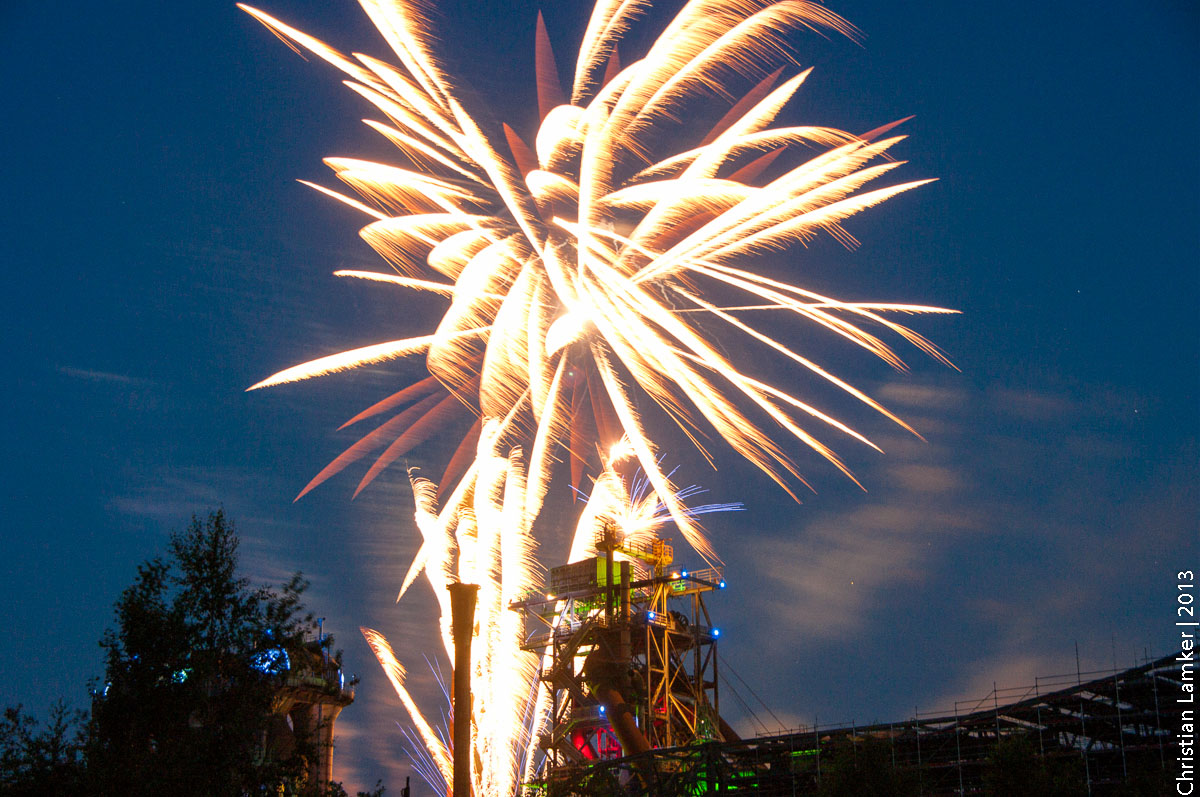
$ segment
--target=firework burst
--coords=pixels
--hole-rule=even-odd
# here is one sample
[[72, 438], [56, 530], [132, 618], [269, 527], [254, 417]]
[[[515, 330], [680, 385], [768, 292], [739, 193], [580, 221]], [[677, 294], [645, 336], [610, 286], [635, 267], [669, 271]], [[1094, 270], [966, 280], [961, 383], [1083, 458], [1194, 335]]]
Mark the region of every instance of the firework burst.
[[[386, 117], [366, 123], [399, 147], [398, 166], [332, 157], [325, 162], [357, 196], [313, 186], [370, 217], [361, 235], [392, 267], [392, 272], [338, 271], [337, 276], [371, 280], [444, 297], [450, 304], [429, 335], [366, 346], [287, 369], [253, 386], [275, 385], [403, 357], [423, 356], [430, 376], [383, 400], [348, 422], [390, 416], [312, 479], [305, 492], [361, 457], [377, 455], [358, 488], [458, 415], [500, 419], [499, 439], [530, 451], [526, 522], [537, 516], [556, 460], [565, 449], [576, 485], [599, 449], [623, 438], [690, 545], [707, 559], [716, 556], [677, 498], [637, 408], [639, 395], [649, 396], [708, 457], [701, 438], [719, 437], [789, 491], [803, 479], [786, 451], [787, 438], [802, 443], [852, 477], [848, 467], [812, 429], [822, 427], [874, 447], [865, 437], [799, 396], [755, 378], [728, 360], [718, 342], [736, 336], [751, 341], [908, 428], [872, 398], [746, 319], [781, 316], [816, 325], [903, 369], [906, 365], [881, 336], [888, 332], [941, 360], [939, 349], [889, 315], [948, 311], [911, 304], [843, 302], [754, 272], [754, 255], [827, 234], [852, 245], [844, 219], [926, 181], [871, 187], [900, 165], [885, 154], [900, 138], [887, 135], [893, 124], [860, 136], [824, 127], [770, 125], [810, 72], [783, 79], [775, 63], [789, 63], [785, 33], [796, 26], [855, 35], [854, 27], [819, 5], [801, 0], [694, 0], [685, 5], [643, 56], [623, 65], [617, 41], [646, 10], [647, 2], [600, 0], [585, 32], [569, 93], [563, 93], [545, 29], [538, 20], [538, 95], [543, 119], [530, 145], [506, 124], [502, 143], [486, 136], [435, 57], [429, 23], [417, 2], [361, 2], [400, 62], [343, 54], [260, 11], [243, 7], [283, 39], [313, 53], [350, 75], [346, 84]], [[700, 135], [682, 129], [677, 120], [716, 99], [732, 107]], [[440, 484], [447, 491], [461, 475], [478, 441], [478, 422], [465, 436]], [[743, 294], [736, 306], [720, 306], [713, 294]], [[783, 153], [818, 151], [791, 167]], [[748, 87], [735, 101], [725, 86]]]

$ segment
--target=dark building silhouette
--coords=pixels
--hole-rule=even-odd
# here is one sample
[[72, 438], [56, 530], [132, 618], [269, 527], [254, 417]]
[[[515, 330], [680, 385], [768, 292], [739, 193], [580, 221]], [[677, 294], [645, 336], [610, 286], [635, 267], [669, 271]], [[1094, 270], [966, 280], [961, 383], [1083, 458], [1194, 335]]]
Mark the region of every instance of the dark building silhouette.
[[272, 706], [272, 719], [263, 744], [264, 757], [269, 760], [288, 758], [299, 752], [308, 759], [308, 784], [324, 784], [333, 780], [333, 755], [335, 722], [339, 712], [354, 701], [353, 681], [348, 685], [337, 661], [329, 656], [319, 642], [289, 651], [279, 648], [271, 651], [264, 657], [263, 666], [281, 675], [281, 682]]

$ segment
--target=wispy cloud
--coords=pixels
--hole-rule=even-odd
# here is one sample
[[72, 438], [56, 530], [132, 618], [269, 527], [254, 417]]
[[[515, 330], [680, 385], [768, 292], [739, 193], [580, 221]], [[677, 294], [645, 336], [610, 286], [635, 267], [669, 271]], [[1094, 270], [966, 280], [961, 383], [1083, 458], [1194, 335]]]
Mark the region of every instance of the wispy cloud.
[[59, 373], [72, 378], [84, 380], [92, 382], [116, 385], [143, 387], [152, 386], [153, 380], [122, 374], [97, 370], [60, 365], [55, 369]]
[[940, 560], [952, 538], [977, 526], [964, 478], [951, 456], [957, 435], [957, 413], [963, 402], [958, 391], [933, 385], [887, 385], [880, 394], [905, 417], [913, 412], [946, 413], [932, 442], [897, 436], [880, 440], [887, 453], [861, 475], [870, 490], [828, 509], [797, 509], [804, 525], [790, 537], [753, 537], [742, 544], [749, 551], [750, 569], [762, 579], [764, 588], [755, 592], [758, 609], [774, 619], [771, 634], [762, 640], [767, 646], [786, 646], [789, 639], [844, 640], [857, 636], [866, 618], [879, 607], [881, 594], [894, 587], [923, 582]]
[[242, 573], [255, 583], [280, 584], [301, 568], [289, 542], [305, 535], [306, 529], [300, 526], [295, 515], [284, 518], [276, 513], [266, 511], [261, 497], [264, 492], [282, 492], [266, 488], [271, 476], [236, 467], [224, 466], [202, 467], [194, 466], [131, 474], [127, 490], [109, 499], [109, 510], [164, 531], [184, 528], [193, 515], [203, 516], [218, 508], [224, 508], [237, 527], [241, 542], [240, 553]]
[[923, 683], [926, 688], [933, 686], [933, 690], [918, 697], [920, 714], [927, 715], [932, 713], [947, 715], [987, 709], [998, 703], [1002, 705], [1036, 694], [1038, 681], [1062, 673], [1067, 662], [1059, 655], [1014, 650], [965, 662], [952, 683], [940, 687]]

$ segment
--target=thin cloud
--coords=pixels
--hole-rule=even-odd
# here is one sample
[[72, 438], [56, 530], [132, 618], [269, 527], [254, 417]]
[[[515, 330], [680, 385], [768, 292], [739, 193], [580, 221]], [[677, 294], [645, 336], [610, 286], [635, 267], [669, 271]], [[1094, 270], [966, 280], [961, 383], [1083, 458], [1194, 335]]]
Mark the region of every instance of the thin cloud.
[[[897, 587], [926, 581], [940, 564], [954, 537], [978, 527], [967, 479], [953, 460], [960, 434], [963, 397], [959, 390], [934, 384], [889, 384], [876, 391], [903, 416], [936, 410], [944, 415], [941, 432], [927, 443], [910, 436], [890, 435], [880, 439], [887, 454], [864, 468], [860, 477], [869, 490], [827, 509], [814, 511], [806, 507], [795, 510], [803, 526], [785, 539], [755, 537], [741, 543], [749, 553], [749, 571], [760, 574], [768, 588], [756, 591], [751, 600], [776, 623], [761, 644], [779, 647], [788, 645], [790, 639], [830, 642], [855, 638], [871, 614], [881, 611], [884, 593]], [[794, 611], [795, 605], [805, 606], [805, 612]]]
[[153, 384], [152, 380], [117, 373], [59, 365], [55, 370], [59, 373], [69, 377], [99, 383], [130, 386], [146, 387]]
[[920, 699], [919, 710], [924, 716], [932, 713], [950, 715], [956, 712], [968, 713], [1014, 702], [1037, 693], [1039, 681], [1063, 672], [1066, 664], [1059, 656], [1024, 652], [1014, 650], [965, 662], [956, 681], [943, 689]]

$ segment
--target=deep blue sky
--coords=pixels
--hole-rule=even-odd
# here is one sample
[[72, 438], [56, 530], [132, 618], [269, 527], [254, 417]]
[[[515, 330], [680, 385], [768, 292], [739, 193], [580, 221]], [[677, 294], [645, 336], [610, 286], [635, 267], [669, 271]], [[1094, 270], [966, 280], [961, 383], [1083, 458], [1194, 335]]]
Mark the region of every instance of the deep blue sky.
[[[830, 5], [866, 31], [865, 44], [800, 38], [800, 62], [817, 65], [787, 118], [861, 131], [908, 114], [905, 176], [941, 178], [849, 223], [864, 245], [852, 254], [821, 244], [789, 261], [795, 281], [839, 296], [955, 306], [963, 316], [919, 319], [913, 324], [948, 350], [961, 374], [913, 356], [910, 375], [854, 355], [836, 366], [916, 424], [927, 444], [836, 404], [878, 439], [888, 455], [843, 449], [870, 492], [856, 491], [829, 468], [802, 459], [819, 492], [799, 507], [727, 455], [719, 477], [682, 452], [685, 478], [711, 486], [714, 500], [745, 500], [749, 511], [709, 523], [731, 587], [711, 604], [724, 626], [722, 658], [761, 694], [783, 723], [892, 720], [1072, 667], [1076, 640], [1087, 670], [1170, 650], [1174, 571], [1197, 562], [1198, 213], [1197, 90], [1200, 19], [1192, 2], [989, 4], [848, 0]], [[222, 504], [241, 525], [246, 569], [258, 580], [277, 581], [299, 568], [314, 580], [310, 601], [345, 647], [348, 668], [364, 676], [358, 702], [342, 716], [337, 767], [349, 784], [403, 784], [397, 704], [355, 629], [364, 623], [386, 631], [419, 683], [424, 676], [426, 594], [391, 602], [414, 548], [410, 500], [401, 481], [384, 478], [351, 504], [353, 478], [339, 478], [293, 505], [296, 491], [351, 440], [335, 426], [415, 372], [399, 365], [250, 395], [241, 391], [267, 374], [314, 356], [423, 329], [427, 319], [398, 293], [330, 278], [336, 267], [380, 265], [356, 235], [359, 218], [293, 181], [327, 178], [323, 155], [386, 157], [387, 150], [357, 120], [372, 115], [323, 63], [302, 61], [229, 3], [132, 1], [84, 11], [19, 1], [1, 9], [0, 260], [6, 269], [1, 603], [6, 606], [0, 700], [42, 711], [56, 695], [84, 705], [87, 680], [101, 673], [99, 639], [119, 591], [190, 515]], [[531, 136], [533, 4], [463, 3], [438, 3], [449, 71], [474, 87], [493, 112]], [[263, 7], [333, 45], [387, 56], [356, 5], [283, 0]], [[581, 3], [546, 4], [549, 29], [564, 63], [586, 20]]]

